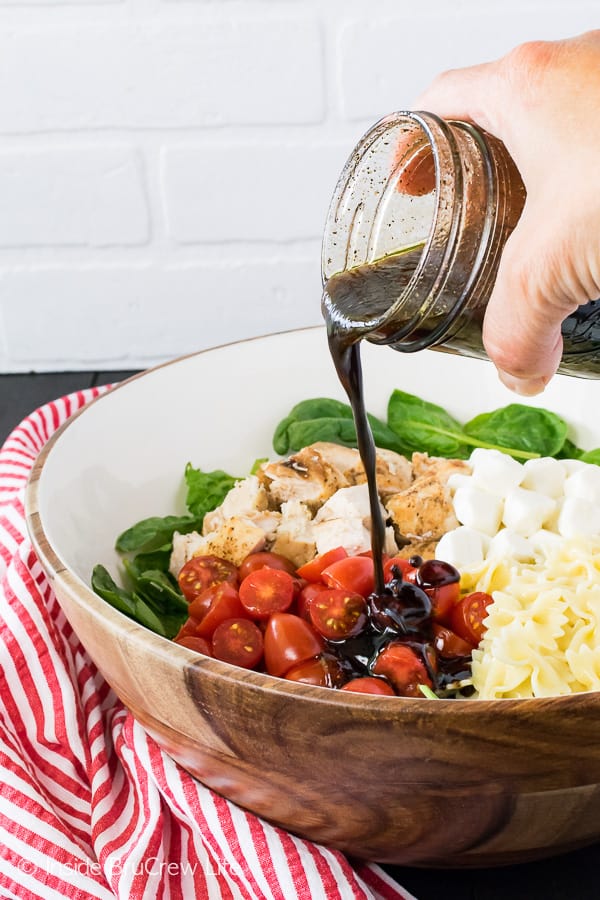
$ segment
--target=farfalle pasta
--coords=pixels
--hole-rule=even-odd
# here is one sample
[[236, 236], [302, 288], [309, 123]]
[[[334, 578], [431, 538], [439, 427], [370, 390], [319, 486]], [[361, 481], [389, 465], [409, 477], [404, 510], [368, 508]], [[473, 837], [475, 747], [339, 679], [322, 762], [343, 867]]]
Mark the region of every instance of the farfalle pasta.
[[481, 590], [491, 593], [494, 599], [486, 621], [487, 630], [479, 648], [473, 652], [472, 677], [477, 696], [482, 699], [544, 697], [600, 689], [600, 538], [576, 538], [563, 541], [545, 556], [530, 564], [493, 560], [464, 573], [462, 586], [469, 590]]

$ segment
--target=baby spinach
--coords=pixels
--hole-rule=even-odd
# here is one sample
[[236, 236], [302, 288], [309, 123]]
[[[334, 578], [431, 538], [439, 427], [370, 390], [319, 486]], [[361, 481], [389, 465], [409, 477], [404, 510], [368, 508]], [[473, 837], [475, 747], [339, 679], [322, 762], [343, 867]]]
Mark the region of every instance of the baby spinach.
[[234, 485], [238, 479], [221, 470], [206, 472], [188, 463], [185, 470], [185, 479], [187, 486], [186, 506], [191, 514], [196, 518], [203, 518], [205, 514], [220, 505], [229, 491]]
[[[172, 623], [165, 623], [163, 618], [159, 616], [143, 598], [134, 591], [130, 592], [119, 587], [114, 581], [104, 566], [96, 565], [92, 573], [91, 585], [95, 592], [112, 606], [129, 617], [160, 635], [171, 638], [177, 632], [173, 630]], [[167, 629], [166, 624], [172, 625]]]
[[[285, 455], [319, 441], [336, 443], [351, 447], [357, 447], [357, 437], [352, 412], [350, 406], [332, 398], [314, 398], [298, 403], [278, 425], [273, 436], [273, 447], [278, 454]], [[403, 453], [406, 448], [399, 436], [381, 420], [369, 414], [369, 420], [377, 446]]]
[[300, 402], [293, 407], [290, 412], [276, 427], [273, 438], [273, 447], [276, 453], [283, 456], [293, 449], [301, 449], [301, 447], [292, 445], [289, 433], [290, 427], [299, 422], [313, 421], [323, 419], [353, 419], [351, 408], [346, 404], [332, 398], [312, 398]]
[[186, 504], [189, 513], [181, 516], [150, 517], [137, 522], [118, 536], [115, 544], [117, 551], [124, 555], [123, 565], [132, 590], [119, 587], [105, 568], [99, 564], [94, 568], [91, 581], [92, 589], [114, 607], [157, 633], [169, 638], [173, 638], [187, 617], [188, 605], [169, 569], [173, 535], [176, 531], [183, 534], [202, 529], [204, 515], [221, 504], [237, 479], [221, 470], [206, 472], [187, 464], [184, 475], [187, 487]]
[[547, 410], [515, 403], [496, 410], [478, 415], [464, 425], [463, 430], [469, 437], [477, 440], [477, 446], [495, 446], [514, 456], [518, 455], [516, 451], [525, 451], [536, 456], [554, 456], [563, 447], [567, 434], [567, 423], [556, 414]]
[[464, 459], [469, 456], [470, 450], [465, 441], [463, 431], [459, 423], [442, 407], [400, 390], [393, 390], [388, 405], [388, 424], [407, 446], [411, 453], [416, 451], [427, 452], [431, 455]]
[[202, 517], [185, 515], [179, 516], [151, 517], [141, 520], [126, 530], [118, 536], [115, 546], [119, 552], [124, 553], [139, 551], [143, 550], [148, 551], [155, 550], [171, 541], [175, 531], [185, 534], [202, 527]]
[[583, 453], [578, 457], [581, 461], [598, 465], [600, 465], [600, 447]]

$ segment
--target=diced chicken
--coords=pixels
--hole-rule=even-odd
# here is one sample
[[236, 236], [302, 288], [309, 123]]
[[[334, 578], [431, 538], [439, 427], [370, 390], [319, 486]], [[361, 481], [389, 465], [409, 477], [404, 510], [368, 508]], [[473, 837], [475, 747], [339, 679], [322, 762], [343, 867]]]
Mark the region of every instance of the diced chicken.
[[[380, 494], [394, 493], [407, 487], [412, 480], [412, 470], [411, 463], [403, 456], [387, 449], [378, 449], [376, 455], [376, 473], [378, 490]], [[311, 446], [318, 451], [323, 459], [339, 470], [349, 485], [366, 483], [366, 476], [358, 450], [326, 442], [317, 442]]]
[[338, 547], [343, 547], [349, 555], [355, 555], [371, 548], [371, 538], [369, 530], [365, 527], [360, 518], [344, 519], [335, 518], [315, 523], [314, 530], [317, 552], [321, 554]]
[[265, 464], [261, 470], [261, 477], [273, 503], [277, 506], [291, 500], [297, 500], [306, 504], [313, 511], [317, 508], [341, 487], [347, 486], [348, 482], [340, 470], [324, 459], [312, 444], [285, 460]]
[[288, 558], [298, 567], [312, 559], [316, 553], [316, 545], [311, 514], [307, 507], [298, 500], [291, 500], [282, 504], [280, 520], [271, 550]]
[[169, 564], [169, 572], [176, 578], [185, 563], [195, 555], [201, 552], [200, 548], [204, 545], [205, 538], [197, 532], [194, 531], [186, 534], [182, 534], [175, 532], [173, 536], [173, 547]]
[[421, 541], [438, 540], [446, 532], [458, 526], [458, 522], [454, 513], [450, 490], [433, 475], [423, 475], [418, 478], [406, 489], [387, 498], [386, 505], [387, 510], [397, 528], [404, 537]]
[[412, 456], [412, 467], [414, 480], [426, 475], [436, 477], [439, 481], [445, 484], [450, 476], [454, 474], [471, 475], [471, 466], [467, 461], [456, 459], [450, 459], [439, 457], [430, 456], [426, 453], [415, 452]]
[[[330, 549], [341, 546], [350, 554], [361, 553], [371, 548], [371, 515], [367, 484], [360, 484], [339, 489], [319, 510], [315, 517], [313, 529], [316, 539], [318, 553], [323, 553]], [[396, 546], [393, 529], [386, 529], [386, 552], [396, 553]], [[382, 515], [387, 518], [385, 510], [381, 505]]]
[[235, 483], [228, 493], [220, 506], [205, 515], [203, 525], [203, 534], [207, 535], [223, 525], [227, 519], [233, 516], [254, 516], [254, 514], [268, 509], [268, 496], [265, 488], [260, 482], [256, 475], [251, 475]]
[[249, 519], [241, 516], [232, 516], [215, 531], [203, 536], [193, 533], [189, 535], [175, 535], [173, 541], [173, 550], [170, 563], [170, 571], [176, 576], [184, 564], [194, 556], [203, 555], [214, 555], [225, 559], [239, 566], [248, 554], [263, 549], [266, 543], [265, 531]]
[[438, 542], [435, 540], [420, 541], [416, 540], [403, 546], [394, 554], [403, 558], [408, 559], [414, 556], [421, 556], [424, 560], [436, 558]]

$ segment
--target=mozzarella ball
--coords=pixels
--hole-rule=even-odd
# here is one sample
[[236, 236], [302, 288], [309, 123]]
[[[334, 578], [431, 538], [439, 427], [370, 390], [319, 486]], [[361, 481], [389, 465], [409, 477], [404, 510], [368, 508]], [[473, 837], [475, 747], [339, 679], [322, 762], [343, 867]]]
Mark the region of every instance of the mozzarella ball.
[[485, 553], [489, 539], [484, 534], [466, 526], [461, 526], [443, 535], [436, 548], [436, 558], [444, 561], [454, 566], [460, 571], [472, 566], [481, 564], [485, 557]]
[[519, 487], [515, 487], [506, 496], [504, 505], [503, 520], [506, 527], [511, 529], [525, 537], [528, 537], [540, 529], [555, 510], [556, 501], [546, 495]]
[[600, 504], [600, 467], [592, 464], [584, 464], [584, 467], [580, 468], [568, 476], [565, 482], [564, 489], [565, 497], [578, 497], [595, 503]]
[[486, 555], [486, 559], [497, 558], [504, 558], [513, 559], [520, 562], [527, 562], [534, 561], [535, 557], [535, 552], [534, 548], [529, 540], [516, 532], [508, 528], [502, 528], [491, 540]]
[[472, 452], [469, 461], [472, 467], [473, 477], [476, 483], [483, 488], [500, 496], [504, 496], [510, 489], [519, 485], [523, 476], [523, 466], [506, 453], [496, 450], [477, 448]]
[[521, 487], [543, 494], [556, 499], [562, 495], [566, 474], [565, 468], [558, 459], [547, 457], [528, 460], [523, 465], [524, 476], [521, 482]]
[[578, 497], [565, 497], [557, 523], [559, 534], [567, 538], [592, 536], [600, 534], [600, 504]]
[[496, 535], [501, 521], [503, 505], [500, 497], [480, 488], [471, 486], [457, 488], [453, 501], [456, 516], [460, 523], [490, 536]]

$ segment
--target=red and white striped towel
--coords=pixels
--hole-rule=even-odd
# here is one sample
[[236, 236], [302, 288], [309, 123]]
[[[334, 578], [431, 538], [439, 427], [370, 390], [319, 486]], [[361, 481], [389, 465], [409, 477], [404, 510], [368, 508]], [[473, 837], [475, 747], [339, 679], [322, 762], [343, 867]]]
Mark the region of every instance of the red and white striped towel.
[[96, 388], [75, 393], [38, 409], [14, 430], [0, 451], [0, 893], [3, 898], [79, 899], [204, 898], [211, 900], [292, 900], [296, 898], [410, 900], [411, 895], [394, 883], [378, 865], [353, 865], [342, 854], [297, 838], [236, 807], [196, 781], [159, 749], [122, 705], [99, 674], [65, 618], [31, 546], [25, 527], [23, 502], [26, 480], [37, 454], [53, 432], [74, 412], [107, 388]]

